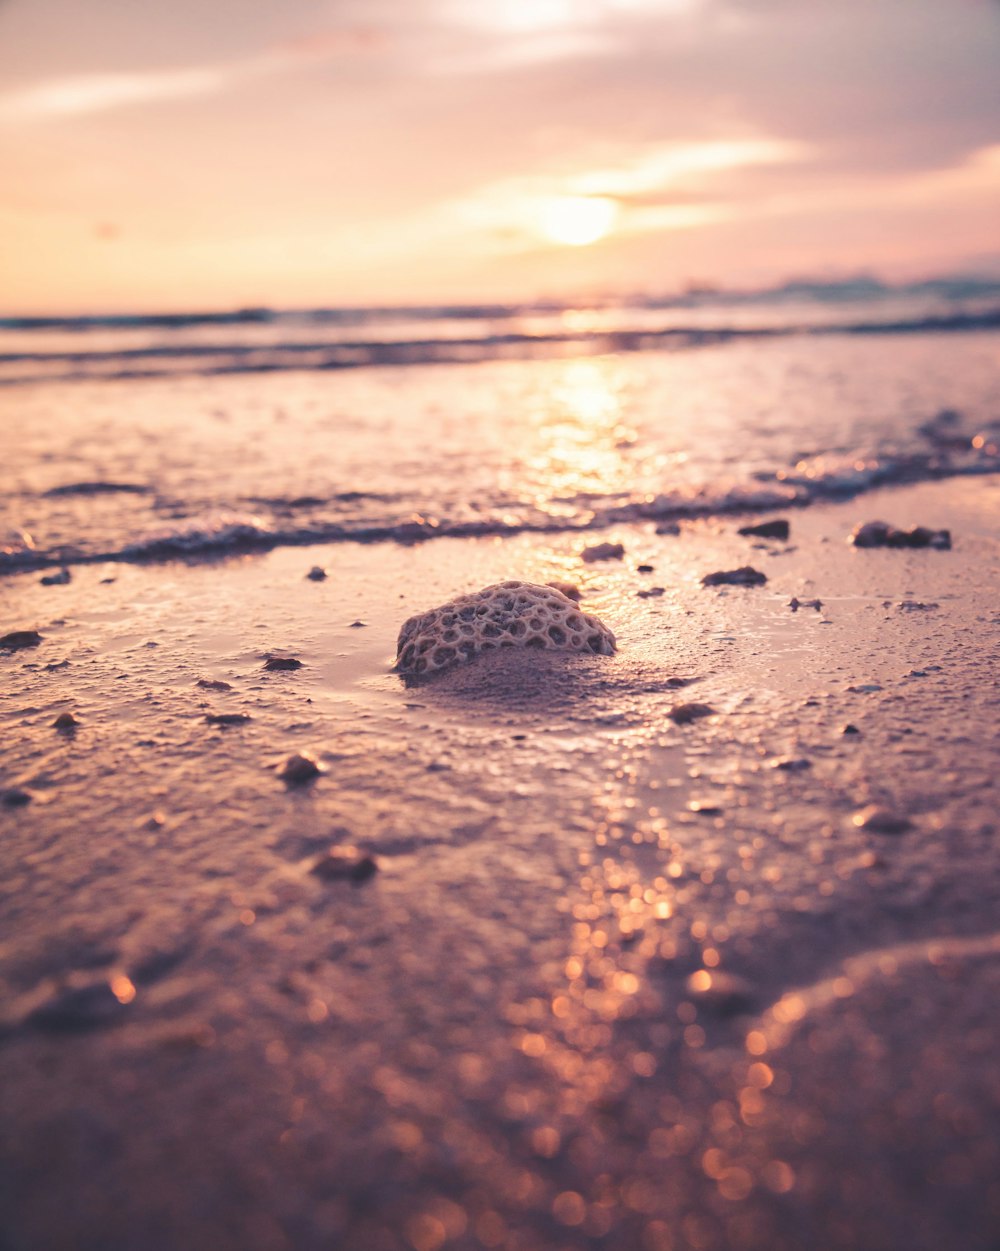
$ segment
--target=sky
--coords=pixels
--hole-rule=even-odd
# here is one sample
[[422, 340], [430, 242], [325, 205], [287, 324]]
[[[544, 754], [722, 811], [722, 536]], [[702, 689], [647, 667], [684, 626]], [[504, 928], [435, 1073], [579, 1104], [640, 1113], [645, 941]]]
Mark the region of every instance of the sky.
[[672, 291], [694, 282], [741, 286], [873, 271], [891, 280], [949, 271], [1000, 270], [1000, 2], [996, 0], [169, 0], [0, 0], [0, 315], [521, 300]]

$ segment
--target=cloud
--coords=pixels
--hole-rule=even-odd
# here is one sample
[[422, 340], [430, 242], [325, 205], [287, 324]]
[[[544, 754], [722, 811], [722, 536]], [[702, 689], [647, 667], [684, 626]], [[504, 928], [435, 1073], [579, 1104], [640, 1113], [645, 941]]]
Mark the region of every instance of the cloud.
[[130, 106], [212, 96], [238, 87], [250, 81], [277, 76], [300, 68], [305, 63], [323, 63], [352, 52], [377, 50], [385, 41], [375, 29], [360, 27], [342, 31], [322, 31], [277, 45], [261, 53], [233, 61], [168, 69], [82, 74], [44, 80], [23, 89], [0, 96], [0, 120], [25, 121], [99, 113]]

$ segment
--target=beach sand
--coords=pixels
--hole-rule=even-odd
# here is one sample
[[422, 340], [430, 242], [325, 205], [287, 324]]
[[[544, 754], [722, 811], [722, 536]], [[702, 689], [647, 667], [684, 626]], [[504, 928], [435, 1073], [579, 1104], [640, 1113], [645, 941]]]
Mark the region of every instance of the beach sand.
[[[985, 477], [898, 488], [792, 512], [789, 543], [738, 537], [736, 518], [687, 523], [674, 535], [626, 524], [598, 536], [624, 545], [624, 559], [583, 564], [584, 534], [282, 549], [211, 563], [81, 565], [66, 585], [42, 586], [37, 571], [4, 579], [0, 631], [38, 630], [39, 646], [3, 654], [2, 993], [0, 1152], [4, 1247], [14, 1251], [504, 1250], [713, 1251], [995, 1251], [1000, 1233], [1000, 896], [996, 772], [1000, 478]], [[398, 628], [407, 616], [504, 578], [571, 581], [619, 639], [615, 658], [511, 652], [410, 687], [390, 671]], [[845, 542], [855, 523], [871, 519], [952, 529], [953, 550], [857, 550]], [[749, 564], [768, 575], [765, 587], [705, 589], [703, 575]], [[285, 785], [276, 768], [305, 751], [323, 768], [312, 784]], [[299, 658], [298, 671], [266, 672], [268, 655]], [[673, 719], [682, 703], [707, 705], [712, 715]], [[216, 714], [248, 714], [244, 724], [209, 724]]]

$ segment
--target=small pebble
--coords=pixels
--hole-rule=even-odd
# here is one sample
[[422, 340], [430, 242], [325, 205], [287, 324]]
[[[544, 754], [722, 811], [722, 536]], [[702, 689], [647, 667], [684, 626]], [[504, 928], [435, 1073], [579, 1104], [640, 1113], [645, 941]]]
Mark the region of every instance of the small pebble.
[[806, 758], [784, 757], [769, 760], [770, 767], [780, 770], [787, 771], [799, 771], [811, 768], [811, 761]]
[[764, 585], [767, 581], [766, 575], [748, 566], [744, 566], [738, 569], [729, 571], [717, 571], [704, 576], [701, 580], [704, 587], [711, 587], [725, 585], [748, 586]]
[[801, 601], [796, 597], [793, 596], [788, 605], [793, 612], [797, 612], [799, 608], [812, 608], [818, 612], [823, 608], [822, 601], [817, 598], [805, 601]]
[[582, 596], [578, 587], [573, 583], [562, 581], [553, 581], [546, 584], [559, 592], [574, 602], [580, 602]]
[[670, 710], [669, 717], [678, 725], [688, 724], [700, 718], [715, 715], [716, 709], [704, 703], [690, 702], [676, 705]]
[[655, 598], [660, 597], [666, 592], [664, 587], [657, 586], [644, 590], [637, 591], [637, 596], [641, 598]]
[[616, 559], [622, 559], [624, 555], [624, 546], [620, 543], [602, 543], [584, 548], [580, 554], [583, 561], [589, 563], [605, 560]]
[[859, 828], [879, 833], [894, 835], [904, 833], [912, 827], [912, 822], [903, 814], [878, 805], [872, 804], [855, 813], [852, 819], [854, 825]]
[[355, 847], [332, 848], [311, 866], [310, 873], [327, 882], [342, 881], [350, 881], [356, 884], [360, 884], [370, 879], [378, 870], [377, 861], [371, 855], [359, 852]]
[[928, 547], [939, 550], [948, 550], [952, 547], [950, 531], [945, 529], [935, 531], [927, 527], [917, 526], [909, 530], [901, 530], [881, 521], [873, 521], [857, 526], [849, 539], [854, 546], [864, 548], [884, 547], [897, 548], [924, 548]]
[[774, 538], [787, 541], [790, 533], [790, 525], [787, 519], [775, 519], [767, 522], [741, 527], [737, 533], [742, 536], [769, 538]]
[[67, 568], [63, 568], [57, 573], [43, 576], [40, 580], [42, 585], [67, 585], [71, 580], [71, 571]]
[[211, 690], [224, 691], [228, 691], [233, 689], [231, 685], [225, 681], [219, 680], [198, 679], [196, 684], [199, 688]]
[[659, 535], [678, 536], [681, 531], [680, 525], [676, 522], [671, 521], [658, 524], [655, 529], [655, 533]]
[[720, 815], [723, 811], [722, 807], [714, 801], [710, 800], [693, 799], [688, 802], [687, 806], [690, 811], [699, 815]]
[[303, 662], [293, 657], [284, 657], [272, 656], [267, 658], [264, 667], [266, 671], [292, 671], [297, 670], [303, 667]]
[[42, 640], [42, 636], [35, 630], [17, 630], [0, 637], [0, 648], [15, 650], [38, 646]]
[[321, 769], [316, 760], [308, 754], [300, 754], [296, 753], [288, 757], [279, 770], [279, 775], [288, 785], [301, 785], [313, 780], [320, 775]]
[[702, 969], [692, 974], [685, 983], [686, 992], [697, 1006], [722, 1016], [736, 1015], [750, 1008], [753, 1003], [753, 987], [746, 979], [717, 969], [707, 970]]
[[649, 564], [641, 564], [637, 566], [637, 572], [642, 573], [650, 573], [654, 571], [654, 566]]
[[325, 580], [328, 576], [325, 570], [319, 566], [313, 566], [307, 574], [306, 579], [318, 582]]
[[858, 727], [852, 723], [849, 723], [844, 725], [841, 731], [843, 735], [859, 735], [860, 731]]
[[364, 621], [359, 619], [350, 623], [350, 628], [366, 628], [368, 624]]
[[0, 802], [7, 807], [21, 807], [27, 805], [33, 800], [32, 793], [20, 787], [13, 787], [0, 792]]
[[246, 724], [252, 719], [250, 714], [242, 713], [223, 713], [219, 714], [207, 714], [205, 720], [207, 723], [224, 727], [229, 726]]
[[53, 728], [60, 730], [73, 730], [80, 724], [77, 718], [71, 712], [64, 712], [55, 719], [52, 724]]

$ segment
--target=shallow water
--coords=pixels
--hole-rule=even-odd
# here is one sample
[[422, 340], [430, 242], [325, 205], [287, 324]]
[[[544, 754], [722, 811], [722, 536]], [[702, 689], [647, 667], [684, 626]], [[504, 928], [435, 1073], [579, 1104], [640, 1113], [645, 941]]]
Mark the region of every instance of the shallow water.
[[863, 491], [882, 483], [987, 471], [998, 465], [1000, 333], [983, 332], [863, 336], [811, 334], [623, 354], [360, 369], [344, 374], [298, 371], [246, 376], [178, 376], [28, 384], [0, 389], [0, 421], [8, 432], [1, 485], [0, 569], [97, 559], [153, 559], [187, 553], [378, 538], [417, 541], [443, 536], [598, 528], [617, 521], [760, 509]]

